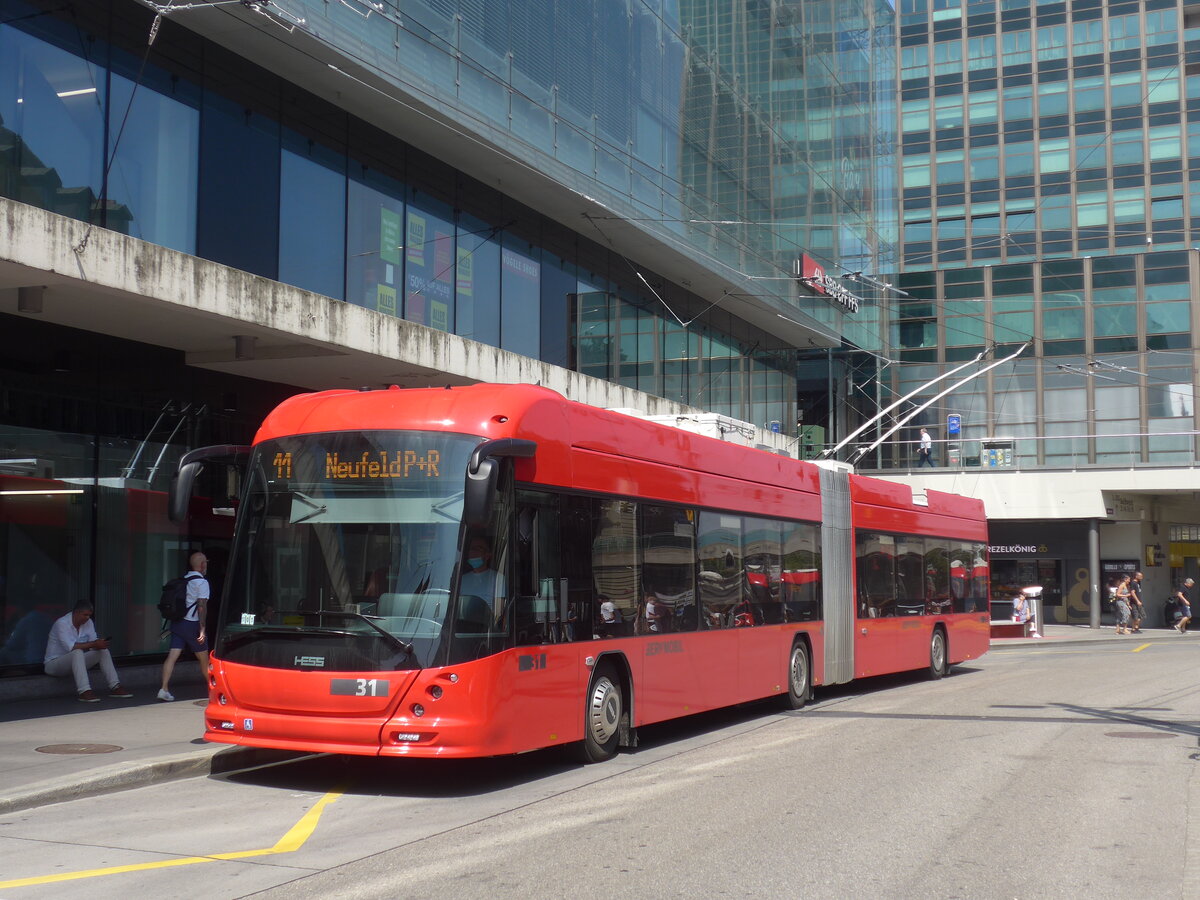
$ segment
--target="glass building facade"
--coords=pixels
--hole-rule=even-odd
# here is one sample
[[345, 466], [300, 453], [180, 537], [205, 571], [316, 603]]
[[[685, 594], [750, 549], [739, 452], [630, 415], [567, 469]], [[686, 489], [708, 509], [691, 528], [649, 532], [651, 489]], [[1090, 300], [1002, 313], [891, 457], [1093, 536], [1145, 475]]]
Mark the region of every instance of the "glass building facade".
[[[401, 0], [369, 5], [302, 0], [165, 9], [162, 18], [132, 0], [83, 0], [65, 6], [38, 0], [0, 0], [0, 195], [145, 241], [682, 403], [791, 432], [796, 416], [798, 347], [738, 310], [748, 300], [832, 340], [877, 350], [887, 341], [885, 298], [866, 292], [857, 314], [798, 286], [793, 263], [805, 253], [835, 272], [880, 272], [893, 265], [898, 241], [894, 13], [889, 3], [579, 0]], [[17, 317], [0, 314], [0, 442], [0, 672], [37, 661], [43, 625], [76, 598], [92, 598], [124, 657], [161, 651], [153, 603], [190, 546], [206, 550], [218, 583], [229, 522], [216, 518], [181, 529], [165, 520], [161, 490], [179, 452], [198, 443], [247, 442], [263, 412], [294, 388], [229, 377], [197, 377], [181, 354]], [[541, 210], [537, 197], [494, 183], [487, 154], [518, 162], [566, 195], [586, 197], [594, 212], [572, 225]], [[733, 286], [704, 296], [637, 257], [630, 230], [666, 255], [691, 261], [697, 278]], [[425, 126], [456, 143], [453, 161], [422, 145]], [[230, 486], [216, 483], [208, 493], [221, 500]]]
[[[1189, 61], [1200, 46], [1188, 9], [1177, 1], [1036, 3], [1029, 0], [903, 0], [898, 10], [902, 216], [901, 297], [891, 326], [892, 356], [901, 364], [884, 370], [884, 396], [903, 394], [990, 347], [996, 360], [1031, 342], [1019, 359], [994, 370], [929, 407], [878, 461], [883, 466], [914, 466], [916, 425], [928, 424], [944, 447], [941, 461], [969, 466], [1069, 467], [1191, 464], [1196, 460], [1195, 365], [1200, 189], [1200, 78]], [[947, 435], [947, 415], [961, 420], [959, 435]], [[930, 399], [945, 383], [922, 393]]]
[[[1023, 585], [1042, 585], [1043, 622], [1098, 623], [1112, 613], [1102, 590], [1110, 574], [1145, 569], [1148, 599], [1161, 596], [1180, 578], [1200, 576], [1200, 553], [1174, 535], [1197, 522], [1190, 493], [1198, 460], [1195, 408], [1200, 247], [1200, 18], [1179, 0], [1037, 2], [1033, 0], [902, 0], [897, 10], [901, 216], [899, 298], [890, 327], [892, 364], [871, 367], [881, 374], [877, 403], [915, 391], [909, 409], [931, 403], [871, 459], [880, 469], [916, 471], [917, 427], [930, 428], [936, 466], [963, 473], [989, 502], [993, 620], [1007, 616], [1007, 602]], [[985, 362], [1000, 360], [1027, 344], [1020, 355], [937, 399], [954, 378], [926, 388], [926, 382], [986, 352]], [[1160, 601], [1148, 605], [1148, 627], [1163, 625]], [[1007, 498], [1032, 484], [1050, 498]], [[1021, 485], [1004, 475], [1018, 469], [1029, 474]]]

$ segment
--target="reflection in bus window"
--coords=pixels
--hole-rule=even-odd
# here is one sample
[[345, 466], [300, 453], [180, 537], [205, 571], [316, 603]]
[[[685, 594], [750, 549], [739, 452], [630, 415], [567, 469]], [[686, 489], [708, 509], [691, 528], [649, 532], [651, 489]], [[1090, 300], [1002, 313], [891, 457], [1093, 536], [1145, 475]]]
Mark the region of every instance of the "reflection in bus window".
[[693, 510], [645, 504], [641, 508], [641, 562], [643, 607], [640, 612], [647, 624], [654, 623], [656, 631], [691, 631], [696, 629], [698, 620], [695, 596], [695, 515]]
[[701, 602], [701, 627], [711, 629], [735, 627], [738, 606], [742, 603], [743, 568], [741, 542], [742, 521], [740, 516], [701, 511], [699, 519], [698, 549], [700, 561], [699, 583]]
[[637, 503], [623, 500], [597, 500], [596, 513], [591, 550], [593, 593], [606, 595], [614, 605], [618, 616], [618, 630], [623, 633], [632, 630], [639, 605], [638, 598], [639, 577], [637, 551]]
[[950, 555], [945, 541], [937, 538], [925, 538], [925, 570], [927, 581], [927, 600], [931, 614], [951, 611], [950, 571]]
[[856, 560], [858, 592], [858, 611], [860, 619], [895, 616], [895, 544], [893, 536], [880, 534], [860, 532], [856, 538]]
[[898, 615], [922, 615], [926, 613], [926, 577], [924, 562], [924, 539], [920, 537], [901, 536], [896, 538], [896, 593], [897, 603], [896, 610]]
[[820, 529], [817, 525], [787, 522], [782, 524], [782, 541], [783, 555], [780, 579], [783, 608], [785, 620], [790, 622], [818, 620], [822, 618], [820, 577], [821, 565], [820, 542]]
[[744, 522], [746, 590], [749, 612], [753, 619], [753, 624], [780, 624], [783, 620], [780, 585], [781, 567], [781, 522], [747, 517]]
[[967, 606], [963, 611], [968, 612], [979, 611], [988, 609], [988, 596], [990, 580], [989, 569], [986, 559], [986, 546], [982, 544], [971, 544], [972, 568], [971, 589]]

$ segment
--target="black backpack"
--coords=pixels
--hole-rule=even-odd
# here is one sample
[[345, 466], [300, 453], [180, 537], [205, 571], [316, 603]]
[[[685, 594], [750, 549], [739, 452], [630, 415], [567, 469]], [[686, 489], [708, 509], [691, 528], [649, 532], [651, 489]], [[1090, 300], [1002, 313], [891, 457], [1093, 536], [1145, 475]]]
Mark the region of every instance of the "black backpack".
[[187, 602], [187, 584], [193, 574], [197, 577], [203, 577], [196, 573], [190, 573], [187, 575], [174, 578], [164, 584], [160, 600], [157, 607], [164, 619], [169, 622], [175, 622], [183, 620], [186, 616], [191, 606]]

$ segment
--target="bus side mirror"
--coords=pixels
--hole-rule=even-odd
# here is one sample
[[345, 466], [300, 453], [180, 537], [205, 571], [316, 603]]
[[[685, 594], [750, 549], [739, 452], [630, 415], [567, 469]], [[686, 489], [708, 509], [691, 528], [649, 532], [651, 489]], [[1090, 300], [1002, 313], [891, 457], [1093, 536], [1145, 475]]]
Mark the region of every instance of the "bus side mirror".
[[469, 527], [479, 527], [486, 524], [490, 516], [500, 471], [498, 460], [490, 458], [481, 461], [474, 472], [468, 470], [465, 484], [463, 514], [464, 523]]
[[202, 462], [192, 462], [185, 466], [181, 465], [171, 481], [168, 494], [168, 518], [173, 522], [178, 524], [186, 521], [196, 478], [203, 467]]
[[511, 438], [502, 438], [483, 442], [474, 449], [468, 463], [464, 491], [463, 520], [468, 527], [476, 527], [484, 525], [488, 522], [493, 504], [500, 471], [498, 457], [514, 457], [529, 458], [535, 455], [537, 445], [534, 441]]
[[205, 460], [217, 458], [231, 459], [240, 463], [249, 457], [251, 447], [241, 445], [215, 445], [196, 449], [184, 454], [180, 459], [177, 470], [171, 481], [167, 501], [168, 518], [173, 522], [180, 523], [186, 521], [195, 482], [202, 469]]

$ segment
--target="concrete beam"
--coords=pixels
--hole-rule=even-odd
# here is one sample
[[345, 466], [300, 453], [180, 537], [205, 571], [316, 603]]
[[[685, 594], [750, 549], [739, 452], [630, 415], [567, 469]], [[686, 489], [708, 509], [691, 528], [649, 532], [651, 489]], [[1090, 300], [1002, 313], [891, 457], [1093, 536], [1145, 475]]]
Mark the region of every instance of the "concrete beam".
[[[0, 197], [0, 312], [181, 351], [187, 365], [314, 390], [395, 384], [407, 387], [484, 382], [541, 384], [579, 402], [605, 408], [631, 408], [652, 415], [697, 415], [703, 410], [630, 389], [514, 353], [303, 290]], [[775, 451], [788, 449], [787, 439], [759, 429], [755, 441]], [[43, 286], [39, 304], [30, 304], [30, 286]]]

